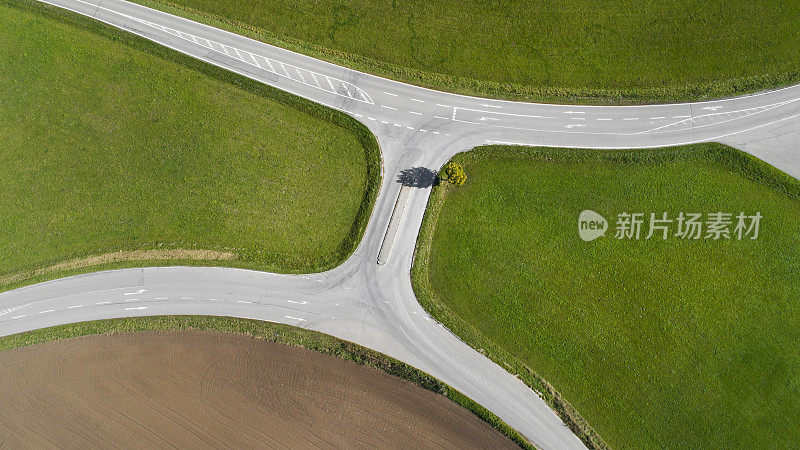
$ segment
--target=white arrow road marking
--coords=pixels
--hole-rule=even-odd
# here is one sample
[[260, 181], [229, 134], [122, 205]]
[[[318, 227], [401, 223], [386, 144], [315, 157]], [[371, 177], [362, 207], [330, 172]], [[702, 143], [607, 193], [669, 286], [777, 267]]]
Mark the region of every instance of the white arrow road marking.
[[134, 292], [130, 292], [122, 294], [126, 296], [131, 295], [138, 295], [143, 293], [146, 292], [146, 289], [141, 289]]
[[26, 304], [10, 308], [0, 311], [0, 316], [16, 311], [27, 306], [31, 304], [32, 303], [27, 303], [29, 304]]

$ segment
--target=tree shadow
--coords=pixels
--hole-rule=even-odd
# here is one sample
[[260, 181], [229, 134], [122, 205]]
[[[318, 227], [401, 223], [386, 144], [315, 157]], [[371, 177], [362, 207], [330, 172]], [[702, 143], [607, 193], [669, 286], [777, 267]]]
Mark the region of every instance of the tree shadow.
[[405, 169], [400, 172], [397, 182], [404, 186], [422, 188], [432, 187], [435, 184], [437, 176], [436, 172], [423, 167], [413, 167], [415, 168]]

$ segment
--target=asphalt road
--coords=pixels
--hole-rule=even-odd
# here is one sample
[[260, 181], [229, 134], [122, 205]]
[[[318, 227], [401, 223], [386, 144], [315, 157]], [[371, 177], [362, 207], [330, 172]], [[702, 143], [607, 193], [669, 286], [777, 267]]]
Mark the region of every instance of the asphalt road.
[[[417, 167], [436, 170], [457, 152], [488, 143], [607, 148], [656, 147], [714, 140], [739, 146], [795, 176], [800, 176], [800, 86], [715, 102], [623, 107], [569, 106], [510, 102], [447, 94], [357, 72], [121, 0], [50, 0], [46, 2], [98, 19], [197, 58], [345, 112], [363, 122], [377, 137], [382, 149], [384, 181], [362, 243], [349, 260], [329, 272], [307, 275], [284, 275], [223, 268], [150, 268], [99, 272], [52, 281], [0, 294], [0, 336], [54, 325], [95, 319], [160, 314], [201, 314], [246, 317], [291, 324], [327, 333], [370, 347], [411, 364], [435, 376], [481, 403], [541, 448], [577, 448], [583, 445], [532, 390], [439, 325], [420, 307], [412, 291], [409, 274], [415, 242], [429, 193], [428, 187], [413, 187], [398, 201], [400, 171]], [[402, 206], [390, 230], [391, 239], [384, 239], [395, 205]]]

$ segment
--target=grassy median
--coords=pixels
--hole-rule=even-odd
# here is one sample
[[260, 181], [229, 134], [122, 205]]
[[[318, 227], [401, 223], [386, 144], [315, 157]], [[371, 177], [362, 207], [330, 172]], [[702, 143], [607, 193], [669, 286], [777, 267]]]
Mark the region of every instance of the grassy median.
[[[419, 240], [412, 274], [415, 290], [425, 308], [462, 338], [523, 378], [543, 395], [589, 445], [619, 447], [791, 447], [800, 431], [800, 315], [800, 182], [741, 152], [717, 143], [648, 151], [599, 151], [486, 146], [453, 158], [464, 165], [469, 178], [463, 186], [440, 185], [434, 189]], [[685, 240], [675, 237], [646, 239], [647, 222], [640, 239], [615, 239], [617, 213], [668, 213], [674, 218], [681, 212], [762, 213], [758, 239]], [[612, 231], [593, 242], [583, 242], [578, 235], [578, 215], [587, 208], [606, 216]]]
[[297, 2], [286, 0], [134, 0], [140, 3], [199, 20], [300, 52], [387, 77], [439, 89], [483, 96], [544, 101], [591, 103], [632, 103], [700, 99], [752, 91], [800, 81], [800, 20], [800, 3], [777, 0], [688, 2], [650, 0], [602, 2], [579, 0], [560, 2], [506, 0], [490, 1], [383, 2], [378, 0]]
[[0, 1], [0, 123], [0, 210], [0, 288], [85, 270], [94, 263], [125, 265], [181, 263], [226, 265], [286, 272], [305, 272], [329, 269], [348, 257], [361, 239], [380, 181], [379, 148], [368, 130], [350, 117], [195, 60], [100, 23], [37, 3]]

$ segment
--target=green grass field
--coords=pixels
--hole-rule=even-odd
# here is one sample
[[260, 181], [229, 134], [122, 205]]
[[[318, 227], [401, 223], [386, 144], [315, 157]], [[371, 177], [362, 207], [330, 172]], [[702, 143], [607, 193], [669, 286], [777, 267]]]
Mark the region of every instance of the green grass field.
[[577, 0], [559, 2], [507, 0], [485, 1], [388, 2], [373, 0], [324, 0], [312, 2], [281, 0], [135, 0], [140, 3], [215, 24], [275, 44], [372, 73], [435, 88], [484, 96], [567, 102], [643, 102], [696, 99], [750, 91], [800, 80], [800, 3], [795, 1], [643, 1], [619, 0], [608, 2]]
[[[601, 151], [499, 147], [484, 147], [453, 158], [464, 165], [469, 179], [462, 187], [438, 186], [433, 192], [420, 237], [412, 278], [422, 304], [456, 333], [544, 393], [547, 400], [578, 429], [582, 421], [562, 400], [568, 401], [611, 447], [708, 448], [792, 448], [800, 431], [800, 207], [800, 182], [738, 151], [716, 143], [650, 151]], [[680, 212], [760, 212], [763, 216], [758, 239], [685, 241], [680, 239], [617, 240], [613, 232], [619, 212], [665, 212], [675, 216]], [[583, 209], [595, 210], [610, 220], [611, 232], [596, 241], [582, 242], [577, 233], [578, 215]]]
[[32, 270], [70, 259], [122, 249], [219, 249], [235, 253], [238, 259], [212, 263], [281, 271], [310, 271], [331, 268], [348, 256], [359, 242], [379, 184], [379, 156], [376, 142], [366, 129], [349, 117], [210, 66], [88, 19], [33, 3], [0, 1], [0, 135], [0, 276]]

